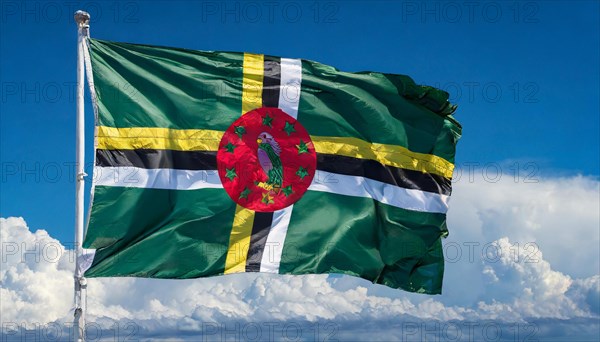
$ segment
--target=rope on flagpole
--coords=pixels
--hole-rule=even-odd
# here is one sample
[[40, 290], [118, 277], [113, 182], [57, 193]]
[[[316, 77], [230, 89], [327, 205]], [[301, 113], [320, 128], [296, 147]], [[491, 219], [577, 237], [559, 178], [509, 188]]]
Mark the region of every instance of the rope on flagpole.
[[82, 253], [82, 247], [84, 223], [84, 178], [86, 175], [84, 171], [85, 134], [84, 115], [84, 78], [85, 74], [84, 59], [84, 49], [87, 49], [87, 40], [89, 33], [89, 24], [90, 16], [87, 12], [81, 11], [77, 11], [74, 16], [75, 21], [78, 27], [77, 89], [76, 108], [76, 194], [75, 199], [76, 203], [75, 210], [75, 247], [76, 261], [74, 277], [74, 300], [75, 304], [74, 317], [74, 341], [85, 341], [85, 314], [86, 304], [84, 300], [87, 286], [86, 280], [83, 276], [80, 266]]

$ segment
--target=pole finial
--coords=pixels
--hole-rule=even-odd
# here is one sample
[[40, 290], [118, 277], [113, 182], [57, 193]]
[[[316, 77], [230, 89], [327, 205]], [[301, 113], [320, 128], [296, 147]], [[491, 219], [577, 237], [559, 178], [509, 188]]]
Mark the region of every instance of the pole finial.
[[89, 27], [90, 16], [87, 12], [80, 10], [79, 10], [75, 12], [74, 17], [75, 21], [78, 25], [80, 27]]

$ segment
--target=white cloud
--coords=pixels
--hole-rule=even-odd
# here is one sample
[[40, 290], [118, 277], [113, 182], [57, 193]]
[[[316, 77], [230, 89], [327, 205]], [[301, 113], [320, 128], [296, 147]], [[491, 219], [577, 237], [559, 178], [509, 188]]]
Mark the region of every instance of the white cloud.
[[[461, 181], [456, 184], [449, 220], [450, 238], [445, 242], [448, 259], [443, 296], [427, 296], [412, 294], [372, 284], [361, 279], [343, 276], [313, 275], [309, 276], [237, 275], [183, 281], [124, 278], [89, 279], [89, 321], [108, 327], [117, 322], [135, 322], [137, 334], [156, 337], [197, 336], [198, 330], [222, 331], [222, 323], [249, 322], [275, 322], [278, 334], [290, 327], [281, 324], [295, 322], [325, 335], [336, 329], [336, 337], [374, 339], [373, 330], [384, 333], [376, 338], [411, 339], [397, 334], [418, 331], [410, 338], [421, 339], [421, 330], [427, 322], [445, 322], [451, 324], [492, 321], [510, 334], [511, 324], [539, 324], [550, 328], [558, 320], [571, 321], [584, 327], [582, 336], [599, 333], [600, 291], [598, 224], [598, 182], [581, 177], [566, 179], [544, 180], [533, 184], [516, 184], [510, 179], [495, 183]], [[2, 267], [0, 271], [2, 323], [19, 322], [45, 324], [56, 321], [69, 322], [71, 316], [73, 255], [43, 230], [31, 231], [22, 218], [0, 219], [2, 244]], [[551, 328], [547, 333], [557, 335]]]
[[[73, 296], [72, 291], [69, 287], [73, 281], [73, 262], [69, 261], [73, 254], [66, 252], [59, 241], [50, 237], [46, 231], [39, 230], [34, 233], [30, 232], [23, 218], [0, 219], [2, 248], [2, 262], [0, 270], [0, 292], [2, 315], [2, 321], [13, 321], [50, 322], [62, 317], [71, 309]], [[42, 304], [43, 310], [39, 309]]]
[[[483, 312], [493, 315], [488, 318], [496, 319], [516, 314], [523, 317], [568, 319], [574, 317], [584, 317], [593, 315], [588, 311], [580, 307], [566, 294], [573, 282], [570, 276], [552, 270], [549, 263], [543, 259], [542, 253], [538, 251], [532, 258], [527, 250], [521, 248], [515, 249], [507, 238], [502, 238], [491, 244], [496, 248], [499, 257], [497, 262], [487, 264], [484, 268], [484, 273], [488, 272], [493, 273], [496, 279], [489, 280], [487, 288], [488, 299], [479, 303], [479, 307]], [[499, 301], [503, 301], [503, 305], [497, 305]]]
[[520, 178], [509, 175], [503, 175], [498, 182], [491, 182], [476, 169], [471, 182], [467, 174], [463, 174], [454, 186], [450, 211], [448, 216], [451, 236], [448, 240], [490, 242], [508, 236], [512, 242], [521, 244], [534, 243], [544, 252], [544, 257], [556, 270], [575, 277], [589, 277], [600, 273], [600, 181], [580, 176], [555, 179]]
[[577, 306], [587, 310], [596, 315], [600, 315], [600, 275], [596, 275], [585, 279], [576, 279], [568, 291], [569, 297], [573, 299]]

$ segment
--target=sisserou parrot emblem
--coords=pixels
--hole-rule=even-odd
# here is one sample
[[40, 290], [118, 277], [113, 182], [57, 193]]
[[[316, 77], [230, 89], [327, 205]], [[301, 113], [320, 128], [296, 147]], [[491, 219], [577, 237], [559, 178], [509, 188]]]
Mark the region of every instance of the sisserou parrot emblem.
[[281, 189], [283, 182], [283, 168], [280, 156], [281, 152], [281, 149], [278, 143], [273, 137], [272, 135], [266, 132], [261, 132], [257, 138], [258, 148], [257, 154], [259, 162], [262, 169], [268, 177], [267, 185], [272, 186], [274, 191], [277, 192]]
[[[309, 133], [299, 121], [279, 108], [269, 107], [261, 107], [248, 111], [233, 121], [221, 137], [217, 153], [217, 166], [220, 184], [232, 200], [237, 204], [236, 211], [241, 207], [258, 212], [274, 212], [290, 206], [304, 196], [317, 172], [317, 154]], [[204, 141], [202, 137], [198, 137], [198, 141]]]

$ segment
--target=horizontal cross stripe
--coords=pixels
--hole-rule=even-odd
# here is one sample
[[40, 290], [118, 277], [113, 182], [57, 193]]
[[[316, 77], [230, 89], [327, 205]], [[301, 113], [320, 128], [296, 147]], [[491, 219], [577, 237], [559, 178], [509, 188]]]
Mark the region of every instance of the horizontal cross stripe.
[[[374, 180], [362, 177], [337, 174], [317, 170], [315, 177], [308, 190], [320, 191], [349, 196], [370, 198], [389, 205], [405, 209], [427, 212], [443, 213], [447, 212], [449, 196], [412, 189], [406, 189]], [[213, 170], [200, 170], [196, 171], [169, 169], [144, 169], [132, 167], [102, 167], [96, 166], [94, 172], [94, 184], [104, 186], [180, 190], [193, 190], [209, 188], [223, 188], [217, 172]]]
[[[161, 128], [115, 128], [98, 126], [97, 149], [147, 149], [191, 151], [217, 151], [223, 132], [210, 130], [180, 130]], [[311, 136], [316, 152], [327, 154], [339, 155], [356, 158], [376, 160], [382, 164], [399, 168], [435, 174], [451, 179], [454, 165], [443, 158], [433, 155], [413, 152], [401, 146], [372, 143], [356, 138], [330, 137]]]
[[357, 176], [372, 179], [381, 182], [409, 189], [415, 189], [447, 195], [451, 194], [451, 180], [438, 175], [425, 173], [418, 171], [404, 169], [383, 165], [375, 160], [367, 159], [362, 159], [337, 155], [323, 154], [319, 153], [317, 156], [317, 169], [321, 171], [352, 176]]
[[454, 166], [453, 164], [440, 157], [433, 155], [413, 152], [401, 146], [372, 143], [357, 138], [337, 137], [325, 137], [311, 136], [311, 138], [317, 153], [333, 154], [357, 158], [375, 160], [383, 164], [400, 168], [436, 174], [451, 179]]
[[[336, 155], [322, 154], [317, 154], [317, 169], [323, 171], [339, 174], [362, 177], [405, 188], [432, 192], [447, 195], [451, 193], [451, 181], [436, 174], [428, 174], [417, 171], [402, 169], [383, 165], [373, 160], [355, 158]], [[152, 150], [141, 149], [137, 150], [105, 150], [97, 149], [96, 154], [96, 165], [108, 167], [132, 167], [150, 169], [163, 168], [161, 169], [196, 170], [217, 170], [216, 152], [200, 151]]]
[[188, 190], [192, 190], [210, 188], [223, 188], [217, 170], [187, 170], [165, 169], [149, 169], [133, 167], [105, 167], [95, 166], [93, 181], [94, 185], [121, 187], [146, 188], [153, 189]]
[[159, 150], [200, 151], [217, 151], [219, 144], [224, 132], [220, 131], [201, 129], [176, 129], [149, 127], [118, 128], [103, 126], [97, 126], [97, 149], [155, 149]]
[[108, 150], [96, 149], [96, 166], [129, 166], [148, 169], [159, 169], [200, 170], [217, 170], [216, 152], [212, 151], [188, 151], [166, 150], [150, 150], [146, 149], [128, 150]]
[[446, 213], [448, 209], [448, 203], [450, 196], [431, 193], [418, 190], [401, 188], [377, 181], [362, 177], [335, 174], [317, 170], [313, 181], [308, 190], [325, 192], [356, 197], [360, 197], [371, 198], [376, 201], [396, 207], [416, 211], [438, 213]]

